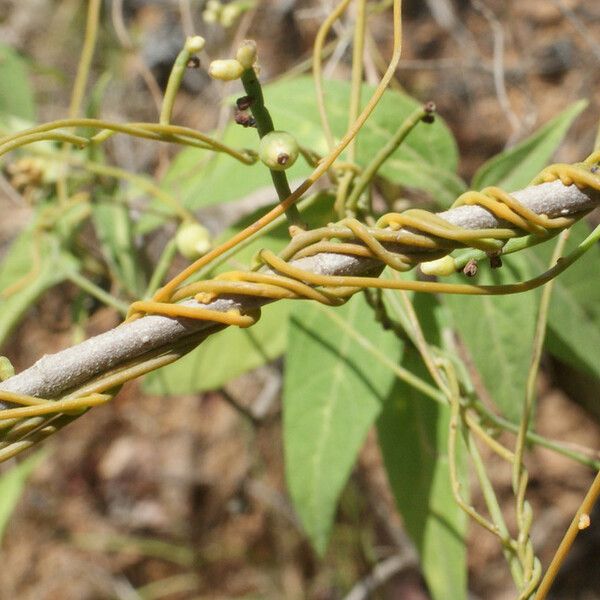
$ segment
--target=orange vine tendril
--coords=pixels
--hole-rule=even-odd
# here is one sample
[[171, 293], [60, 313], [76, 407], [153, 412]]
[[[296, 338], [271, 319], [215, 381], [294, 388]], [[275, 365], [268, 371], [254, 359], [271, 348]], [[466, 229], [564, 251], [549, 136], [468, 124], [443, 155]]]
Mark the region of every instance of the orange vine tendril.
[[[565, 260], [536, 278], [515, 284], [490, 286], [404, 280], [388, 280], [375, 277], [322, 275], [306, 271], [292, 265], [290, 261], [324, 252], [344, 254], [375, 259], [397, 271], [408, 271], [416, 265], [448, 254], [459, 247], [473, 248], [496, 254], [500, 253], [508, 239], [529, 234], [542, 238], [550, 237], [560, 230], [570, 227], [581, 215], [551, 218], [543, 214], [537, 214], [523, 205], [514, 197], [497, 187], [488, 187], [480, 192], [470, 191], [460, 196], [452, 206], [475, 205], [482, 207], [509, 226], [497, 228], [469, 229], [450, 223], [436, 214], [420, 209], [410, 209], [401, 213], [389, 213], [381, 217], [375, 227], [368, 227], [352, 217], [316, 230], [296, 232], [287, 248], [278, 256], [266, 249], [258, 254], [263, 266], [263, 271], [233, 271], [219, 275], [213, 279], [179, 286], [169, 290], [169, 296], [160, 300], [134, 302], [130, 307], [130, 319], [147, 313], [158, 314], [173, 317], [186, 317], [245, 327], [252, 325], [259, 313], [242, 314], [237, 309], [224, 312], [177, 303], [193, 297], [199, 304], [207, 304], [223, 293], [271, 299], [312, 299], [327, 305], [339, 305], [356, 292], [366, 287], [410, 290], [423, 292], [480, 295], [518, 293], [539, 286], [553, 278], [571, 263]], [[532, 181], [533, 185], [559, 180], [564, 184], [600, 191], [600, 178], [592, 172], [600, 161], [600, 153], [596, 152], [579, 165], [557, 164], [547, 167]], [[384, 245], [393, 243], [402, 249], [388, 249]]]

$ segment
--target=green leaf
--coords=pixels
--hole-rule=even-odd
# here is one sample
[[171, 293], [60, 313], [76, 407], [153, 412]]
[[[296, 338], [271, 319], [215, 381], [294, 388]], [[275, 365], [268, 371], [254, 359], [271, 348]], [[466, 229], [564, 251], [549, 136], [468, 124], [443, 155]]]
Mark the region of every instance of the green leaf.
[[[455, 175], [458, 159], [456, 143], [451, 133], [440, 117], [432, 125], [419, 124], [380, 169], [379, 174], [396, 183], [429, 192], [444, 206], [448, 205], [456, 195], [464, 191], [464, 183]], [[303, 77], [291, 80], [285, 80], [265, 87], [265, 98], [277, 127], [282, 127], [295, 135], [301, 145], [312, 148], [323, 154], [328, 152], [319, 117], [312, 78]], [[396, 91], [387, 89], [375, 110], [360, 132], [357, 145], [357, 162], [364, 167], [408, 117], [420, 104], [416, 99]], [[351, 85], [344, 81], [330, 80], [325, 83], [325, 103], [334, 135], [340, 140], [347, 127]], [[375, 88], [364, 84], [361, 97], [366, 98], [371, 96]]]
[[[260, 162], [251, 166], [242, 165], [227, 155], [221, 154], [211, 156], [209, 151], [187, 148], [177, 155], [160, 184], [187, 207], [194, 210], [204, 206], [236, 200], [262, 189], [276, 199], [268, 169]], [[380, 174], [397, 183], [427, 191], [446, 206], [466, 188], [455, 173], [458, 159], [454, 137], [440, 119], [430, 125], [419, 125], [408, 137], [405, 142], [382, 167]], [[283, 129], [293, 134], [302, 146], [326, 153], [326, 145], [318, 113], [312, 78], [303, 77], [264, 85], [265, 98], [277, 129]], [[359, 138], [357, 161], [364, 166], [378, 149], [389, 139], [405, 119], [419, 104], [416, 100], [398, 92], [387, 90], [374, 113], [364, 126]], [[341, 81], [327, 81], [325, 85], [327, 103], [334, 132], [338, 136], [343, 135], [347, 126], [347, 114], [350, 90], [349, 84]], [[257, 149], [259, 140], [255, 130], [231, 124], [224, 133], [223, 142], [234, 147]], [[286, 172], [289, 180], [299, 182], [313, 170], [303, 160], [299, 160]], [[371, 95], [375, 88], [364, 85], [363, 96]]]
[[[0, 344], [4, 343], [8, 335], [21, 319], [23, 315], [37, 300], [45, 291], [64, 280], [68, 271], [78, 269], [78, 263], [75, 258], [61, 250], [59, 241], [54, 235], [37, 233], [33, 235], [31, 231], [25, 231], [17, 237], [0, 266], [0, 291], [4, 291], [17, 282], [24, 282], [16, 291], [5, 298], [0, 296]], [[39, 269], [34, 269], [34, 247], [36, 243], [34, 235], [38, 236], [37, 241], [40, 245], [40, 262]]]
[[[509, 419], [519, 420], [530, 361], [537, 309], [537, 294], [533, 291], [520, 294], [500, 296], [475, 296], [447, 295], [444, 299], [453, 316], [455, 327], [464, 342], [472, 360], [480, 375], [487, 390], [504, 415]], [[505, 284], [529, 279], [533, 274], [529, 263], [521, 253], [503, 257], [503, 267], [492, 271], [482, 263], [476, 284]], [[454, 280], [464, 283], [464, 276], [454, 276]]]
[[248, 330], [230, 327], [208, 338], [196, 349], [175, 363], [150, 374], [144, 379], [144, 391], [153, 394], [169, 395], [191, 393], [221, 388], [228, 381], [242, 374], [278, 358], [285, 349], [287, 337], [287, 319], [290, 308], [289, 303], [280, 302], [265, 308], [259, 322]]
[[105, 201], [94, 203], [92, 207], [92, 219], [106, 259], [121, 286], [135, 299], [143, 294], [146, 284], [143, 270], [138, 262], [138, 253], [134, 242], [131, 221], [128, 208], [124, 205], [105, 197]]
[[514, 147], [499, 154], [488, 161], [478, 170], [473, 179], [472, 189], [481, 189], [487, 186], [498, 186], [508, 191], [518, 190], [526, 186], [547, 164], [559, 145], [574, 120], [583, 110], [587, 105], [587, 101], [580, 100], [569, 107], [538, 130], [532, 135]]
[[[231, 379], [276, 359], [284, 352], [287, 342], [287, 319], [292, 306], [289, 301], [280, 301], [264, 307], [260, 321], [250, 329], [239, 329], [231, 327], [210, 337], [189, 354], [175, 363], [147, 375], [144, 381], [145, 392], [157, 394], [176, 394], [196, 392], [220, 388]], [[247, 266], [258, 250], [268, 248], [276, 252], [283, 248], [289, 240], [286, 222], [277, 227], [249, 244], [228, 261], [216, 269], [215, 273]], [[325, 194], [319, 194], [309, 209], [303, 211], [303, 217], [309, 224], [331, 220], [333, 213], [333, 197]], [[235, 233], [256, 220], [258, 213], [246, 217], [223, 234], [222, 239], [228, 239]]]
[[376, 323], [362, 296], [355, 296], [342, 308], [326, 309], [307, 303], [294, 309], [290, 322], [289, 345], [285, 368], [283, 421], [286, 477], [290, 493], [303, 526], [314, 548], [322, 555], [325, 551], [339, 496], [346, 482], [368, 430], [377, 416], [394, 378], [390, 370], [378, 362], [343, 329], [327, 315], [327, 310], [335, 310], [348, 326], [364, 336], [395, 361], [402, 350], [397, 338]]
[[[397, 380], [386, 401], [377, 423], [378, 436], [390, 485], [407, 530], [418, 550], [425, 579], [434, 600], [461, 600], [467, 598], [466, 581], [467, 572], [465, 539], [467, 519], [454, 500], [451, 488], [448, 459], [449, 408], [434, 402], [410, 386]], [[439, 331], [435, 332], [434, 323], [439, 319], [437, 303], [431, 296], [416, 295], [415, 308], [421, 322], [426, 322], [430, 342], [432, 337], [439, 337]], [[421, 358], [412, 347], [406, 349], [401, 364], [423, 380], [430, 380]], [[458, 445], [458, 471], [464, 490], [468, 490], [464, 445]]]
[[30, 121], [34, 121], [36, 117], [35, 105], [33, 93], [29, 80], [28, 71], [25, 60], [21, 57], [11, 48], [4, 44], [0, 44], [0, 115], [9, 115]]
[[[557, 358], [579, 370], [600, 379], [600, 363], [598, 356], [600, 345], [600, 287], [593, 274], [597, 272], [600, 261], [600, 250], [594, 246], [582, 257], [555, 279], [550, 305], [546, 343], [546, 349]], [[551, 241], [526, 251], [526, 258], [531, 264], [536, 275], [548, 269], [554, 245]], [[565, 253], [575, 248], [589, 233], [589, 226], [583, 221], [571, 229]]]
[[3, 473], [0, 477], [0, 540], [3, 538], [6, 527], [15, 508], [23, 492], [27, 480], [31, 474], [45, 456], [46, 452], [42, 449]]

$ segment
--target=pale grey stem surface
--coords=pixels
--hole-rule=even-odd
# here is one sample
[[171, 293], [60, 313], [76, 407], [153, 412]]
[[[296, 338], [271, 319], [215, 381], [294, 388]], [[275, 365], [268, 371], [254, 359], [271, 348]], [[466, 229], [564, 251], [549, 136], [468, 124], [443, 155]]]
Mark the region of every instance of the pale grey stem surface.
[[[44, 356], [31, 367], [0, 384], [0, 389], [22, 394], [48, 398], [56, 398], [82, 385], [95, 377], [151, 351], [163, 348], [167, 350], [172, 345], [190, 335], [206, 329], [216, 328], [213, 322], [150, 315], [122, 325], [55, 354]], [[600, 204], [600, 194], [592, 190], [581, 190], [574, 186], [564, 186], [560, 180], [523, 189], [512, 194], [518, 201], [538, 214], [545, 214], [551, 217], [576, 215], [588, 212]], [[322, 253], [314, 256], [291, 261], [294, 266], [314, 273], [328, 275], [361, 275], [372, 274], [382, 267], [380, 262], [371, 259], [331, 253]], [[471, 229], [501, 227], [506, 225], [498, 220], [492, 213], [479, 206], [462, 206], [437, 214], [450, 223]], [[266, 304], [269, 300], [245, 296], [223, 296], [202, 307], [220, 311], [236, 308], [245, 311]], [[197, 305], [192, 299], [184, 304]], [[7, 408], [6, 404], [0, 403], [0, 408]]]

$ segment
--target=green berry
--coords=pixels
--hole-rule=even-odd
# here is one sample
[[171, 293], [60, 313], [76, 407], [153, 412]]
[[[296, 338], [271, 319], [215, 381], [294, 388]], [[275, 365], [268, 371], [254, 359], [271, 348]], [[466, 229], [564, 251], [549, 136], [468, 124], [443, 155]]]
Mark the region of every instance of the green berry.
[[283, 171], [292, 166], [297, 159], [299, 154], [299, 147], [294, 137], [289, 133], [282, 131], [272, 131], [264, 136], [260, 141], [259, 148], [259, 157], [262, 162], [272, 170], [279, 171]]
[[194, 222], [186, 222], [181, 224], [176, 234], [175, 240], [178, 251], [185, 257], [190, 260], [195, 260], [205, 254], [210, 250], [211, 246], [210, 232], [205, 227], [198, 223]]

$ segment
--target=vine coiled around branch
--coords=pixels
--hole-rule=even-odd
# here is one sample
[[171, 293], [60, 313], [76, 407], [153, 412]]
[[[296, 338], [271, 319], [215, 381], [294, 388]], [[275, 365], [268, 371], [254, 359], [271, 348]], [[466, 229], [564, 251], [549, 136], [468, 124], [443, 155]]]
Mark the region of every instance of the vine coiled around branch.
[[[136, 318], [148, 313], [205, 320], [242, 327], [253, 326], [259, 315], [258, 311], [242, 315], [238, 309], [225, 312], [178, 304], [182, 300], [192, 298], [205, 305], [223, 293], [272, 299], [312, 299], [327, 305], [340, 305], [359, 290], [369, 287], [403, 289], [418, 291], [478, 295], [514, 293], [534, 288], [550, 280], [570, 264], [564, 261], [549, 271], [529, 281], [507, 285], [489, 286], [405, 280], [386, 280], [373, 277], [357, 277], [322, 275], [308, 272], [291, 265], [290, 261], [324, 252], [344, 254], [373, 259], [400, 272], [408, 271], [418, 264], [440, 258], [459, 248], [478, 249], [493, 257], [501, 254], [507, 241], [513, 238], [530, 235], [540, 242], [571, 226], [581, 215], [551, 217], [533, 212], [508, 193], [498, 187], [488, 187], [480, 192], [470, 191], [460, 196], [452, 206], [477, 205], [492, 213], [504, 226], [497, 228], [471, 229], [452, 224], [436, 214], [420, 209], [410, 209], [400, 213], [389, 213], [382, 216], [374, 227], [369, 227], [352, 217], [318, 229], [306, 231], [291, 227], [292, 240], [279, 256], [268, 250], [261, 250], [257, 258], [263, 270], [226, 272], [210, 280], [181, 285], [165, 300], [160, 291], [153, 300], [132, 303], [129, 319]], [[559, 180], [566, 186], [575, 185], [582, 189], [591, 189], [600, 192], [600, 178], [597, 174], [600, 162], [600, 152], [594, 152], [582, 164], [555, 164], [546, 168], [533, 180], [532, 186]]]
[[[258, 254], [259, 264], [254, 270], [226, 272], [211, 280], [185, 284], [179, 275], [175, 287], [169, 283], [156, 293], [153, 300], [136, 302], [130, 307], [130, 320], [148, 313], [196, 319], [217, 325], [252, 326], [260, 316], [259, 309], [232, 309], [225, 312], [179, 302], [193, 297], [201, 303], [208, 303], [216, 296], [230, 294], [267, 300], [306, 298], [331, 306], [343, 304], [351, 295], [364, 288], [387, 288], [438, 293], [485, 294], [517, 293], [540, 285], [552, 279], [583, 253], [583, 249], [564, 258], [552, 269], [529, 281], [500, 286], [485, 286], [427, 281], [384, 279], [378, 277], [384, 264], [402, 272], [461, 248], [475, 248], [484, 255], [496, 255], [507, 250], [504, 245], [513, 238], [528, 236], [541, 241], [570, 226], [587, 211], [552, 218], [537, 214], [498, 188], [487, 188], [481, 192], [466, 192], [453, 205], [476, 204], [501, 220], [499, 228], [472, 229], [455, 225], [432, 213], [416, 209], [384, 215], [373, 228], [351, 218], [317, 229], [307, 231], [291, 227], [292, 240], [279, 255], [264, 249]], [[0, 462], [41, 441], [94, 405], [109, 400], [123, 381], [173, 361], [194, 347], [207, 334], [199, 331], [200, 339], [181, 342], [185, 345], [153, 360], [141, 358], [130, 367], [119, 367], [62, 398], [66, 404], [55, 398], [46, 399], [0, 391], [0, 400], [25, 409], [0, 410]], [[374, 260], [370, 276], [322, 275], [304, 270], [291, 263], [297, 259], [313, 256], [320, 253], [337, 253]], [[575, 165], [552, 165], [540, 173], [533, 183], [542, 184], [556, 180], [600, 193], [600, 179], [597, 174], [600, 161], [600, 152], [596, 152], [583, 162]], [[196, 274], [194, 269], [187, 268], [186, 275]]]

